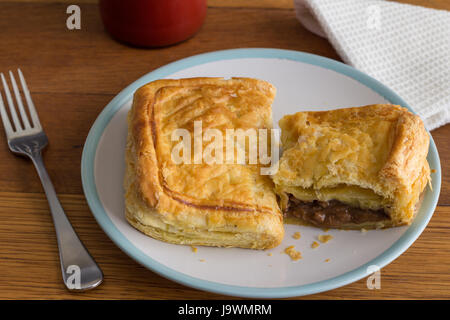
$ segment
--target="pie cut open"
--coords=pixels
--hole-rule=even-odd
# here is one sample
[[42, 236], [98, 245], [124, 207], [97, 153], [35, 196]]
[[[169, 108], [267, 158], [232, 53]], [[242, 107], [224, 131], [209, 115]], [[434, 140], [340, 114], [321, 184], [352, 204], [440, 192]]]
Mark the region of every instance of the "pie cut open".
[[281, 209], [286, 215], [294, 217], [303, 223], [325, 228], [358, 229], [383, 228], [411, 224], [420, 203], [421, 195], [430, 179], [430, 169], [426, 159], [429, 145], [429, 136], [420, 118], [400, 106], [385, 104], [318, 112], [301, 112], [283, 117], [279, 123], [282, 130], [282, 141], [283, 153], [279, 163], [278, 172], [272, 176], [275, 185], [275, 189], [280, 198]]

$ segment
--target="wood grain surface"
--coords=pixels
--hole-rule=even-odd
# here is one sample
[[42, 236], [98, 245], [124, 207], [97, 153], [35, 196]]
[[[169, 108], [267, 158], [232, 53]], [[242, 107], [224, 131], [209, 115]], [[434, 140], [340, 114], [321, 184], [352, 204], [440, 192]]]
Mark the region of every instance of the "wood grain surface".
[[[25, 74], [43, 125], [49, 137], [50, 145], [44, 155], [47, 167], [64, 208], [77, 232], [104, 271], [105, 281], [98, 289], [75, 294], [66, 291], [61, 279], [55, 235], [46, 199], [34, 168], [29, 161], [15, 156], [9, 152], [4, 134], [0, 131], [0, 299], [213, 299], [229, 297], [203, 292], [180, 285], [161, 277], [137, 264], [112, 243], [95, 221], [83, 196], [80, 173], [80, 162], [83, 144], [91, 126], [105, 105], [123, 88], [144, 74], [167, 63], [202, 52], [241, 47], [271, 47], [304, 51], [341, 60], [328, 41], [310, 33], [297, 22], [291, 0], [260, 0], [210, 0], [207, 17], [204, 25], [194, 38], [174, 46], [152, 50], [134, 48], [115, 42], [104, 32], [95, 0], [71, 1], [18, 0], [0, 2], [0, 72], [20, 67]], [[335, 290], [300, 298], [313, 299], [395, 299], [450, 298], [450, 149], [450, 124], [431, 132], [440, 153], [443, 176], [439, 205], [430, 223], [418, 240], [402, 255], [381, 271], [381, 290], [367, 290], [365, 279]], [[82, 30], [69, 32], [65, 26], [67, 2], [79, 4], [82, 12]], [[416, 4], [450, 11], [450, 1], [434, 0], [403, 0], [399, 2]]]

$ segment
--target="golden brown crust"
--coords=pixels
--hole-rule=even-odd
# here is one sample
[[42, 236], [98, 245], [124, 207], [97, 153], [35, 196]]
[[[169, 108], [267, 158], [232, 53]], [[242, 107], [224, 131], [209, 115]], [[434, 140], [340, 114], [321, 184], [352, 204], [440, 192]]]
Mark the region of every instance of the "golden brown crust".
[[419, 117], [399, 106], [378, 104], [355, 108], [351, 108], [320, 112], [301, 112], [286, 116], [280, 120], [284, 152], [280, 162], [279, 171], [273, 177], [277, 193], [281, 196], [283, 210], [287, 207], [287, 194], [297, 193], [299, 198], [305, 198], [324, 200], [336, 199], [351, 205], [355, 205], [370, 209], [385, 209], [391, 218], [387, 221], [370, 223], [359, 226], [349, 225], [342, 228], [376, 228], [409, 224], [414, 217], [415, 205], [430, 178], [430, 170], [426, 159], [429, 143], [429, 137]]
[[127, 167], [125, 180], [127, 220], [138, 229], [155, 238], [169, 242], [195, 245], [232, 246], [263, 249], [277, 246], [281, 241], [284, 235], [281, 212], [278, 207], [270, 178], [259, 174], [259, 165], [219, 164], [175, 164], [171, 158], [171, 151], [178, 141], [171, 141], [171, 131], [181, 128], [193, 133], [194, 121], [201, 120], [203, 129], [212, 128], [220, 130], [225, 135], [225, 129], [271, 128], [272, 124], [271, 115], [271, 104], [276, 91], [269, 83], [255, 79], [239, 78], [224, 80], [217, 78], [194, 78], [175, 80], [160, 80], [149, 83], [136, 91], [128, 119], [129, 127], [126, 161]]

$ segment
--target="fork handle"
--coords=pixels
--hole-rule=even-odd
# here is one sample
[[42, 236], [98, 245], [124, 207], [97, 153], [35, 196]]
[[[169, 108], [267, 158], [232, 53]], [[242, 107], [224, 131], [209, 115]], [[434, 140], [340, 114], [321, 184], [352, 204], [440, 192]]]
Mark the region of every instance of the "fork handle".
[[43, 186], [48, 201], [54, 224], [56, 233], [59, 252], [62, 275], [64, 283], [69, 290], [85, 290], [94, 288], [100, 284], [104, 278], [101, 270], [87, 250], [75, 232], [62, 207], [56, 193], [53, 185], [44, 164], [41, 153], [39, 152], [30, 156], [35, 166]]

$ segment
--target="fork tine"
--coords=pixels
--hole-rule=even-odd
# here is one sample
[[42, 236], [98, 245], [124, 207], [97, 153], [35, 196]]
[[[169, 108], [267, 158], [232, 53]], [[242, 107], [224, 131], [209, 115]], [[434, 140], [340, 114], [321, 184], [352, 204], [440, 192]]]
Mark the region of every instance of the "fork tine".
[[5, 93], [6, 99], [8, 103], [10, 112], [15, 128], [15, 132], [22, 130], [22, 128], [18, 118], [17, 115], [9, 89], [5, 78], [3, 74], [4, 73], [0, 73]]
[[10, 135], [13, 134], [13, 130], [10, 123], [9, 118], [7, 114], [1, 93], [0, 94], [0, 113], [5, 131], [8, 139]]
[[20, 115], [21, 115], [23, 125], [25, 130], [31, 128], [28, 118], [28, 117], [24, 109], [21, 96], [16, 83], [13, 73], [10, 70], [9, 73], [11, 80], [12, 85]]
[[37, 128], [41, 129], [41, 126], [38, 115], [35, 108], [34, 104], [32, 100], [26, 83], [23, 75], [19, 67], [18, 70], [20, 80], [22, 87], [27, 103], [31, 117], [33, 124], [33, 128]]

